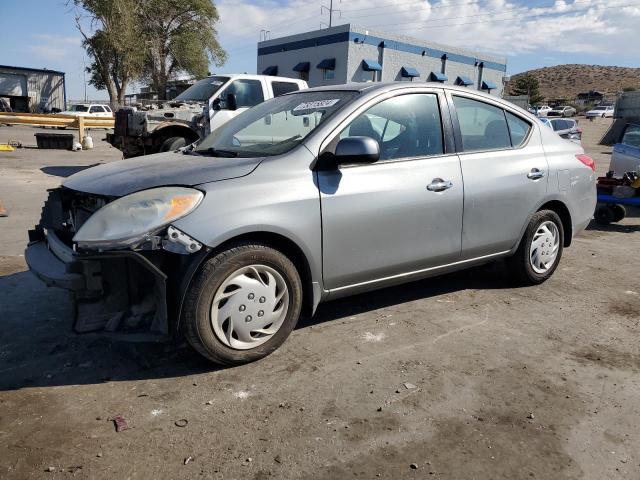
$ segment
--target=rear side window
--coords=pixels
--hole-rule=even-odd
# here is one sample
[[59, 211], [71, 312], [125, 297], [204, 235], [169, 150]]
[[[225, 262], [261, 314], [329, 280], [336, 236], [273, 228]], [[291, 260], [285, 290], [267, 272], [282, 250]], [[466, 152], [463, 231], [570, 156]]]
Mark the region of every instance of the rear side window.
[[513, 147], [518, 147], [522, 145], [528, 136], [531, 125], [527, 122], [520, 118], [508, 112], [506, 112], [507, 121], [511, 138], [511, 142]]
[[464, 152], [511, 148], [511, 142], [504, 110], [500, 108], [478, 101], [463, 97], [454, 96], [453, 99], [460, 127]]
[[299, 86], [295, 83], [289, 82], [275, 82], [275, 81], [271, 83], [274, 97], [276, 97], [292, 92], [299, 90]]

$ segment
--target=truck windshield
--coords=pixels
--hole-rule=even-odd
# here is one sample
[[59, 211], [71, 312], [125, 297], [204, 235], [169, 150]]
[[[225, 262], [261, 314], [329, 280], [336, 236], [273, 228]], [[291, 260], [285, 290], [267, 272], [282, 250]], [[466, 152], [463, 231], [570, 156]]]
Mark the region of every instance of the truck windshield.
[[197, 82], [191, 86], [175, 98], [174, 101], [195, 102], [207, 102], [229, 79], [229, 77], [215, 76], [211, 77], [208, 77]]
[[196, 147], [195, 153], [207, 155], [250, 157], [279, 155], [289, 151], [299, 144], [322, 123], [353, 100], [359, 93], [354, 91], [318, 91], [316, 92], [303, 92], [281, 96], [267, 101], [239, 115], [215, 130]]

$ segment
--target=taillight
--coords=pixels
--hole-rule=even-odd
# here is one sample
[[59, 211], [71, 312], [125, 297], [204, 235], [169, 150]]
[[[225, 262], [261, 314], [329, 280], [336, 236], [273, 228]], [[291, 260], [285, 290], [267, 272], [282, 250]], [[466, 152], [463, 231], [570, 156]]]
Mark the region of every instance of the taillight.
[[585, 154], [576, 154], [576, 158], [582, 162], [582, 163], [590, 168], [595, 172], [596, 168], [595, 162], [592, 158]]

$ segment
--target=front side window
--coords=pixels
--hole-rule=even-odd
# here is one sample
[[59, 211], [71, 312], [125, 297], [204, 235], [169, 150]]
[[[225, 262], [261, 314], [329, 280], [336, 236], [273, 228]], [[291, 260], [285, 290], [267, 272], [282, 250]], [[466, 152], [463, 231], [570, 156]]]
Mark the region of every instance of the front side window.
[[372, 107], [352, 121], [340, 134], [339, 138], [358, 136], [366, 136], [372, 138], [380, 144], [380, 160], [387, 160], [444, 154], [441, 120], [437, 96], [433, 94], [406, 94], [385, 100]]
[[259, 80], [239, 79], [233, 81], [225, 90], [222, 94], [221, 103], [221, 108], [226, 108], [226, 95], [231, 94], [235, 95], [238, 108], [251, 107], [263, 102], [264, 98], [262, 84]]
[[92, 106], [89, 113], [104, 113], [104, 111], [103, 107], [99, 106]]
[[359, 95], [356, 91], [333, 91], [311, 92], [300, 91], [300, 92], [271, 99], [235, 117], [211, 133], [196, 147], [195, 152], [203, 155], [249, 157], [271, 156], [286, 153], [298, 145], [312, 132], [327, 119], [343, 108]]
[[511, 142], [504, 110], [498, 107], [479, 101], [454, 95], [453, 99], [458, 119], [464, 152], [511, 148]]
[[508, 112], [506, 112], [507, 121], [509, 129], [511, 141], [513, 147], [518, 147], [522, 145], [526, 139], [528, 135], [531, 128], [531, 125], [527, 122], [519, 117]]

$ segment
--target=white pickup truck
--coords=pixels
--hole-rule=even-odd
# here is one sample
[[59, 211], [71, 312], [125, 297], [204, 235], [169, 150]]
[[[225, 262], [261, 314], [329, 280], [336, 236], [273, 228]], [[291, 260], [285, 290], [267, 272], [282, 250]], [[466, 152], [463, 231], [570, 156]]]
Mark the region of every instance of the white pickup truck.
[[290, 78], [260, 75], [240, 74], [223, 74], [207, 77], [198, 81], [174, 99], [153, 108], [144, 111], [129, 107], [123, 108], [116, 112], [114, 133], [106, 135], [109, 143], [123, 151], [125, 158], [173, 150], [189, 144], [203, 137], [242, 112], [264, 101], [290, 92], [308, 88], [306, 81]]

